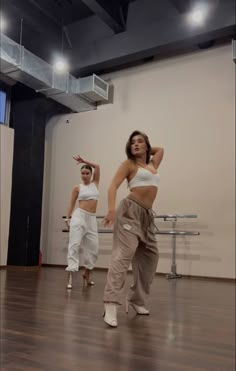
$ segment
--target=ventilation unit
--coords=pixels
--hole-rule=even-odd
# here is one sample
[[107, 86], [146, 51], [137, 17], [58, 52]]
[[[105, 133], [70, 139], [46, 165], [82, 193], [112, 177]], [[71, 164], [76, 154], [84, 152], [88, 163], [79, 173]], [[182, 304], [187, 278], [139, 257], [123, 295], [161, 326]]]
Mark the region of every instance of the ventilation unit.
[[96, 102], [94, 101], [103, 100], [108, 100], [109, 86], [109, 84], [94, 74], [90, 76], [79, 79], [78, 84], [78, 92], [90, 100]]
[[0, 72], [12, 78], [58, 102], [76, 112], [78, 112], [96, 109], [96, 102], [99, 101], [108, 99], [109, 84], [97, 76], [95, 75], [78, 79], [67, 72], [65, 73], [57, 73], [52, 66], [27, 50], [0, 32]]

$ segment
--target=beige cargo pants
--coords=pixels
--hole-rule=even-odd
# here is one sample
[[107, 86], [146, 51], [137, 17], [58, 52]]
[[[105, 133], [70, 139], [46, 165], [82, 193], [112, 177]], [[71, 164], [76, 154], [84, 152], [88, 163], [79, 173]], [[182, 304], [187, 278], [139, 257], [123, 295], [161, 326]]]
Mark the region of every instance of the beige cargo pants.
[[128, 269], [131, 263], [133, 272], [133, 283], [129, 291], [127, 299], [139, 306], [144, 306], [147, 298], [150, 292], [150, 287], [156, 271], [158, 260], [158, 252], [155, 234], [157, 229], [154, 223], [154, 218], [152, 210], [146, 208], [130, 196], [122, 200], [117, 211], [114, 225], [113, 244], [113, 249], [111, 259], [107, 276], [107, 280], [104, 293], [104, 302], [110, 302], [122, 304], [123, 300], [123, 290]]

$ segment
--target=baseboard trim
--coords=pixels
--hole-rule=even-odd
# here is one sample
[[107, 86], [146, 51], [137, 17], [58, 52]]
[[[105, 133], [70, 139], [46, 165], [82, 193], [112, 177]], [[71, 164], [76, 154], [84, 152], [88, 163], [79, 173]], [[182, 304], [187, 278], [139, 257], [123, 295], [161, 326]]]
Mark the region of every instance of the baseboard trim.
[[[40, 266], [13, 266], [15, 265], [0, 266], [0, 270], [25, 271], [38, 271], [42, 267], [64, 269], [66, 268], [66, 265], [50, 264], [43, 264]], [[195, 279], [212, 281], [227, 282], [236, 282], [236, 278], [220, 277], [205, 276], [189, 275], [182, 274], [182, 278], [189, 279]], [[98, 271], [102, 271], [106, 272], [108, 268], [103, 268], [97, 267], [93, 270]], [[169, 273], [163, 273], [157, 272], [156, 275], [159, 276], [165, 276]], [[127, 273], [131, 273], [130, 271]]]
[[23, 266], [7, 265], [9, 266], [5, 266], [1, 268], [11, 271], [37, 271], [41, 268], [38, 266]]
[[[205, 276], [189, 275], [182, 274], [182, 278], [189, 279], [199, 279], [211, 281], [210, 280], [225, 282], [235, 282], [236, 280], [236, 278], [220, 277]], [[42, 264], [42, 267], [61, 268], [66, 268], [66, 265], [62, 265], [46, 264]], [[93, 270], [98, 271], [102, 271], [106, 272], [107, 270], [107, 268], [103, 268], [97, 267]], [[170, 272], [164, 273], [156, 272], [158, 273], [155, 274], [158, 276], [165, 276]]]

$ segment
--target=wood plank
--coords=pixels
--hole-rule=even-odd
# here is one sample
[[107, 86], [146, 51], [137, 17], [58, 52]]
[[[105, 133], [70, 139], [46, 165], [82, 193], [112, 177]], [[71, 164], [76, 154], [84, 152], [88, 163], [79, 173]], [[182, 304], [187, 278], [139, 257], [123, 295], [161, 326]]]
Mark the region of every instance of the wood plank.
[[[235, 282], [222, 282], [211, 280], [193, 279], [167, 280], [162, 276], [155, 276], [150, 299], [151, 316], [136, 316], [133, 312], [126, 316], [123, 305], [120, 307], [118, 316], [119, 326], [116, 330], [108, 328], [102, 318], [103, 307], [102, 298], [106, 277], [106, 272], [99, 270], [94, 272], [93, 276], [95, 283], [95, 287], [83, 288], [81, 272], [77, 275], [72, 292], [65, 289], [66, 274], [63, 268], [43, 267], [40, 271], [0, 270], [1, 296], [1, 370], [14, 371], [48, 370], [66, 371], [70, 370], [123, 371], [173, 371], [232, 371], [235, 366], [235, 331], [234, 327], [235, 309]], [[132, 277], [130, 273], [127, 280], [126, 292]]]

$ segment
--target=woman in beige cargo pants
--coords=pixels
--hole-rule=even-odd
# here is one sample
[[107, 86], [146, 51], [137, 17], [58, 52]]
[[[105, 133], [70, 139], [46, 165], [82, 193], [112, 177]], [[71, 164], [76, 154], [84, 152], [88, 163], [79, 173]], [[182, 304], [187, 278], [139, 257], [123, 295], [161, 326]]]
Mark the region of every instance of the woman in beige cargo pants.
[[[104, 320], [110, 327], [117, 327], [117, 306], [123, 303], [123, 290], [126, 276], [130, 263], [132, 263], [133, 277], [133, 283], [126, 299], [126, 311], [128, 312], [129, 306], [133, 307], [137, 314], [144, 315], [149, 314], [149, 310], [145, 308], [145, 303], [150, 291], [150, 286], [156, 271], [158, 260], [158, 250], [156, 244], [155, 232], [156, 232], [152, 207], [157, 195], [160, 179], [157, 170], [163, 158], [163, 149], [158, 147], [151, 147], [149, 140], [146, 134], [139, 131], [134, 131], [130, 136], [126, 145], [127, 160], [123, 162], [117, 171], [111, 183], [108, 193], [108, 212], [104, 220], [105, 227], [114, 224], [113, 243], [113, 249], [104, 294]], [[117, 190], [126, 178], [130, 191], [128, 197], [122, 200], [117, 210], [115, 210], [116, 196]]]

